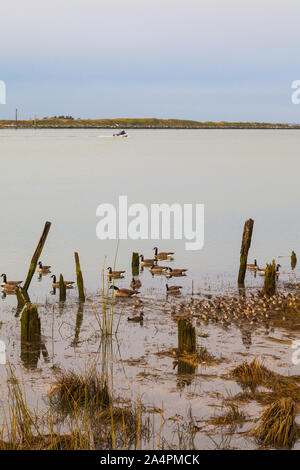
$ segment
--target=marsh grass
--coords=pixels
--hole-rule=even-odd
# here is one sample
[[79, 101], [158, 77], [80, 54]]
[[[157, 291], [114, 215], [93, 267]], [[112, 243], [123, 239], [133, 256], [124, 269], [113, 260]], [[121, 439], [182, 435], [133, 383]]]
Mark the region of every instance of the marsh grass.
[[238, 409], [240, 408], [234, 404], [229, 404], [228, 407], [227, 411], [219, 416], [214, 417], [209, 420], [208, 423], [217, 426], [235, 425], [239, 424], [243, 424], [246, 420], [246, 416], [244, 412]]
[[102, 409], [109, 406], [109, 388], [106, 380], [96, 374], [96, 369], [93, 367], [86, 372], [79, 374], [73, 371], [68, 371], [62, 372], [57, 376], [55, 384], [50, 393], [50, 403], [56, 409], [64, 413], [71, 412], [81, 407], [88, 408], [90, 409], [96, 407]]
[[8, 370], [9, 398], [6, 423], [0, 431], [0, 450], [46, 450], [115, 449], [139, 449], [145, 441], [149, 440], [151, 436], [151, 429], [149, 417], [144, 414], [144, 408], [139, 398], [135, 401], [125, 401], [114, 396], [107, 385], [107, 381], [97, 377], [95, 368], [83, 374], [77, 374], [73, 372], [63, 372], [58, 376], [51, 392], [48, 407], [41, 412], [30, 409], [27, 403], [24, 385], [18, 380], [13, 369], [9, 366]]
[[[263, 403], [268, 403], [282, 397], [290, 397], [297, 402], [300, 402], [300, 388], [298, 384], [299, 378], [296, 376], [283, 376], [269, 369], [265, 366], [256, 358], [250, 363], [244, 362], [233, 370], [231, 374], [234, 379], [245, 389], [250, 389], [252, 398]], [[273, 392], [257, 392], [256, 390], [258, 386], [262, 386], [272, 391]]]
[[283, 448], [291, 448], [293, 445], [297, 437], [297, 426], [295, 422], [296, 408], [295, 402], [290, 398], [281, 398], [273, 403], [266, 409], [263, 412], [260, 418], [260, 424], [250, 431], [250, 434], [254, 435], [258, 442], [264, 446], [269, 446]]

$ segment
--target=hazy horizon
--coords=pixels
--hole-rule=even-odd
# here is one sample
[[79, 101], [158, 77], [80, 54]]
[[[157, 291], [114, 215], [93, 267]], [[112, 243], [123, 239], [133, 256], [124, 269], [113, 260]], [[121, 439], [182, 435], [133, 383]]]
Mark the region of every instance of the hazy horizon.
[[208, 2], [171, 0], [146, 2], [131, 0], [125, 3], [117, 0], [99, 2], [95, 0], [77, 0], [61, 3], [57, 0], [50, 2], [12, 0], [3, 8], [0, 35], [2, 45], [0, 80], [5, 81], [7, 88], [7, 105], [0, 105], [0, 119], [13, 119], [17, 107], [20, 119], [58, 115], [71, 115], [75, 118], [100, 118], [147, 117], [188, 119], [200, 121], [218, 121], [299, 122], [300, 107], [291, 103], [291, 82], [300, 78], [299, 74], [297, 45], [299, 37], [298, 16], [300, 5], [294, 0], [288, 0], [284, 3], [269, 0], [245, 2], [212, 0]]

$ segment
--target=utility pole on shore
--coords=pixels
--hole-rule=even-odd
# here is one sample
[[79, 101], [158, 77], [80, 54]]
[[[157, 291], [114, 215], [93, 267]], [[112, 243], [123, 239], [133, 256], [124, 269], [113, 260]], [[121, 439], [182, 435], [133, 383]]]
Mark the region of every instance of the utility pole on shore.
[[18, 123], [18, 110], [16, 107], [15, 116], [15, 126], [17, 129]]

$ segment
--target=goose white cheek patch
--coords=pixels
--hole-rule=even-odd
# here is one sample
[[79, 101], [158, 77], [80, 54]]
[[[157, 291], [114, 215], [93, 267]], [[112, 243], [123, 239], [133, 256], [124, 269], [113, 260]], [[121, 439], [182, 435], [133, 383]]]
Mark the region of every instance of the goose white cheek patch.
[[127, 196], [119, 196], [118, 207], [116, 208], [113, 204], [107, 203], [100, 204], [97, 208], [96, 216], [101, 218], [96, 227], [96, 236], [101, 240], [112, 239], [153, 240], [181, 240], [185, 241], [185, 250], [201, 250], [204, 245], [204, 204], [184, 204], [174, 203], [170, 205], [165, 203], [157, 204], [151, 204], [149, 207], [141, 203], [128, 204]]

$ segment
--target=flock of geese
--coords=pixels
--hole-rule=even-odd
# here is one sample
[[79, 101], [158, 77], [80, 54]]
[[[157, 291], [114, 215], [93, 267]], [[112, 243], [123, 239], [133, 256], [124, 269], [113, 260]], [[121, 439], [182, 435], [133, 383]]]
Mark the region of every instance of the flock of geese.
[[[255, 321], [258, 311], [257, 307], [262, 301], [262, 312], [258, 312], [262, 315], [268, 317], [266, 299], [253, 299], [248, 303], [236, 302], [235, 299], [227, 300], [220, 298], [220, 303], [216, 299], [214, 303], [209, 302], [205, 303], [197, 299], [196, 305], [192, 299], [188, 305], [180, 304], [176, 307], [172, 306], [172, 314], [179, 313], [183, 310], [187, 313], [191, 314], [201, 310], [201, 315], [203, 319], [207, 319], [213, 313], [223, 311], [222, 320], [225, 320], [233, 314], [235, 318], [241, 315], [250, 316], [251, 320]], [[173, 259], [174, 252], [159, 252], [155, 246], [153, 258], [145, 259], [142, 254], [139, 256], [142, 269], [147, 267], [152, 275], [164, 275], [168, 278], [185, 276], [187, 271], [185, 268], [172, 268], [169, 266], [159, 265], [157, 261], [169, 260]], [[138, 289], [142, 286], [141, 281], [133, 277], [129, 288], [120, 288], [112, 283], [109, 289], [114, 289], [116, 297], [130, 298], [135, 297], [140, 293]], [[4, 272], [1, 276], [3, 280], [1, 285], [2, 289], [5, 293], [15, 293], [15, 289], [22, 284], [23, 281], [13, 281], [7, 280], [7, 276]], [[111, 267], [107, 267], [107, 276], [110, 281], [124, 278], [126, 270], [113, 270]], [[178, 285], [170, 285], [166, 283], [166, 295], [176, 295], [181, 293], [182, 286]], [[143, 307], [141, 299], [137, 299], [137, 305], [133, 305], [140, 308], [140, 314], [136, 316], [128, 317], [129, 321], [143, 321]], [[267, 268], [259, 268], [256, 258], [253, 264], [247, 264], [247, 268], [264, 276]], [[39, 276], [51, 273], [51, 266], [42, 264], [39, 260], [38, 269]], [[51, 276], [53, 289], [59, 287], [55, 274]], [[74, 281], [64, 281], [66, 288], [73, 289]], [[279, 268], [282, 266], [277, 263], [276, 270], [276, 275], [280, 274]]]
[[[143, 268], [148, 267], [152, 276], [157, 275], [165, 275], [169, 280], [173, 277], [181, 277], [186, 275], [187, 269], [183, 268], [172, 268], [169, 266], [158, 265], [158, 261], [171, 260], [175, 252], [159, 252], [157, 247], [155, 246], [153, 258], [145, 259], [141, 253], [140, 258], [140, 266]], [[110, 286], [110, 289], [114, 289], [116, 297], [130, 298], [135, 297], [140, 293], [138, 290], [142, 285], [141, 281], [133, 277], [130, 286], [132, 288], [120, 288], [114, 284]], [[23, 281], [12, 281], [7, 279], [7, 275], [4, 273], [0, 276], [4, 279], [1, 285], [3, 292], [12, 294], [15, 293], [15, 288], [21, 286]], [[126, 270], [113, 270], [110, 266], [107, 269], [107, 276], [109, 280], [112, 280], [124, 278]], [[166, 295], [179, 295], [183, 286], [177, 285], [170, 285], [166, 284]], [[51, 273], [51, 265], [45, 265], [39, 260], [37, 270], [40, 276]], [[59, 286], [56, 276], [52, 274], [52, 288], [58, 288]], [[66, 288], [70, 289], [73, 288], [74, 281], [64, 281]], [[140, 321], [140, 317], [131, 317], [127, 320], [136, 321]]]
[[[187, 268], [172, 268], [169, 266], [158, 265], [158, 261], [168, 260], [172, 260], [174, 252], [159, 252], [157, 246], [154, 249], [154, 258], [145, 259], [142, 254], [139, 256], [141, 269], [147, 268], [152, 275], [166, 275], [168, 279], [175, 277], [181, 277], [186, 276]], [[140, 293], [138, 290], [142, 285], [141, 281], [133, 277], [130, 285], [131, 289], [127, 288], [120, 288], [114, 284], [110, 286], [110, 289], [114, 289], [116, 297], [130, 298], [135, 297]], [[110, 280], [124, 278], [125, 270], [113, 270], [109, 266], [107, 275]], [[134, 307], [140, 307], [140, 314], [135, 316], [128, 317], [129, 321], [139, 322], [143, 320], [143, 308], [142, 301], [138, 298], [137, 303]], [[179, 295], [181, 292], [182, 286], [176, 285], [170, 285], [166, 284], [166, 295]]]

